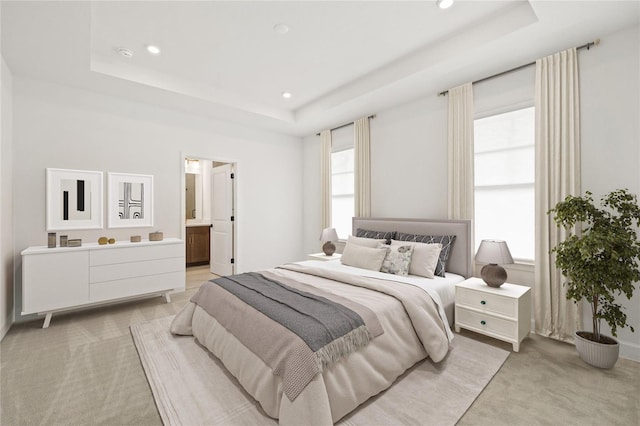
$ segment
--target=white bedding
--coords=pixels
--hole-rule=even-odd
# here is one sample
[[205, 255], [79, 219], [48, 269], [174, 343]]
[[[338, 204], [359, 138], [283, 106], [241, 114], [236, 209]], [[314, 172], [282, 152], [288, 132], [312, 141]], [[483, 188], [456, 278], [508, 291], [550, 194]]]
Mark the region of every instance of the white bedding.
[[[406, 283], [412, 285], [420, 287], [429, 293], [437, 304], [444, 310], [444, 315], [449, 326], [453, 326], [453, 322], [455, 294], [455, 284], [462, 282], [466, 279], [462, 276], [454, 273], [446, 272], [444, 277], [427, 278], [413, 275], [404, 276], [400, 276], [376, 271], [366, 270], [342, 264], [339, 259], [328, 261], [323, 261], [309, 260], [295, 263], [305, 264], [328, 269], [337, 270], [352, 274]], [[449, 337], [452, 338], [451, 330], [448, 330]]]
[[[338, 262], [301, 261], [309, 267], [385, 280], [391, 286], [417, 302], [422, 299], [430, 301], [431, 308], [425, 303], [420, 310], [432, 311], [431, 318], [438, 318], [435, 328], [424, 323], [413, 323], [408, 314], [417, 306], [405, 306], [394, 297], [364, 288], [318, 277], [310, 278], [326, 291], [333, 292], [364, 304], [375, 311], [385, 332], [364, 348], [337, 362], [310, 383], [293, 403], [283, 394], [281, 377], [274, 375], [270, 368], [200, 307], [190, 302], [175, 318], [171, 331], [178, 334], [193, 334], [201, 344], [210, 350], [240, 382], [245, 389], [257, 400], [268, 415], [279, 419], [281, 424], [332, 424], [372, 396], [387, 388], [404, 371], [427, 356], [426, 346], [440, 347], [437, 357], [432, 356], [437, 362], [445, 356], [450, 338], [450, 331], [439, 302], [441, 292], [447, 300], [449, 282], [456, 277], [443, 278], [438, 280], [415, 277], [403, 277], [344, 266]], [[280, 269], [270, 270], [288, 276], [296, 272]], [[415, 287], [428, 287], [427, 293], [435, 296], [430, 298]], [[403, 284], [410, 284], [413, 288], [403, 288]], [[434, 287], [441, 289], [434, 292]], [[270, 321], [266, 316], [263, 321]], [[442, 284], [434, 286], [437, 281]]]

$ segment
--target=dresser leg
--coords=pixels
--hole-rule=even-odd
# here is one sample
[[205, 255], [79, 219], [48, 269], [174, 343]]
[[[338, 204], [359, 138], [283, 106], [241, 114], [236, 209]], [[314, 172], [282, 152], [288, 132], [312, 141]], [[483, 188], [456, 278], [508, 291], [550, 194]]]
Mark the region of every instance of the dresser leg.
[[42, 328], [44, 329], [49, 327], [52, 316], [52, 312], [48, 312], [45, 317]]
[[458, 333], [460, 332], [460, 327], [458, 325], [454, 325], [455, 332]]
[[165, 292], [164, 294], [164, 298], [166, 303], [171, 303], [171, 298], [169, 292]]
[[513, 351], [515, 352], [519, 352], [519, 342], [517, 343], [513, 343]]

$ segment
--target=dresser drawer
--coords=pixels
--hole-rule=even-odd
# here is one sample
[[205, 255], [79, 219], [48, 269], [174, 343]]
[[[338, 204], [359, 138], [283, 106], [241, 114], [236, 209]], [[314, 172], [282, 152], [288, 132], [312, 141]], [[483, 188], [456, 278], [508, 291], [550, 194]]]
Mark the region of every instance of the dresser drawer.
[[175, 258], [184, 258], [185, 253], [184, 244], [181, 242], [174, 244], [157, 243], [159, 245], [147, 245], [124, 247], [118, 247], [103, 249], [95, 249], [90, 251], [90, 266], [95, 266], [145, 261], [158, 259]]
[[496, 335], [511, 340], [516, 340], [518, 336], [518, 325], [517, 321], [512, 321], [492, 316], [493, 315], [468, 310], [458, 306], [456, 309], [456, 325], [473, 330], [481, 332], [488, 335]]
[[134, 262], [96, 266], [89, 267], [89, 280], [90, 284], [111, 281], [169, 273], [174, 272], [179, 272], [184, 270], [184, 259], [180, 257], [163, 259]]
[[456, 304], [464, 307], [468, 307], [485, 312], [497, 314], [511, 318], [515, 318], [517, 315], [518, 300], [513, 298], [458, 287], [456, 297]]

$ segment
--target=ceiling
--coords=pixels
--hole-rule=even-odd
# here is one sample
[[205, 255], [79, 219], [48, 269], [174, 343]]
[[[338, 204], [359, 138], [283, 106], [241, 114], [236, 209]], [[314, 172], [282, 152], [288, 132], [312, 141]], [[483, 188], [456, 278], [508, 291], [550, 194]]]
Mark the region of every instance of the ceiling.
[[[439, 91], [526, 63], [554, 52], [586, 42], [640, 22], [640, 1], [458, 1], [448, 10], [439, 10], [433, 0], [409, 1], [306, 1], [284, 2], [260, 1], [155, 1], [39, 2], [2, 0], [2, 54], [14, 74], [117, 96], [245, 125], [298, 136], [304, 136], [423, 96], [435, 96]], [[156, 44], [162, 51], [157, 57], [146, 53], [145, 45]], [[278, 24], [285, 24], [290, 30], [283, 35], [273, 29]], [[134, 55], [126, 59], [116, 49], [128, 48]], [[283, 99], [282, 92], [291, 92], [292, 98]]]

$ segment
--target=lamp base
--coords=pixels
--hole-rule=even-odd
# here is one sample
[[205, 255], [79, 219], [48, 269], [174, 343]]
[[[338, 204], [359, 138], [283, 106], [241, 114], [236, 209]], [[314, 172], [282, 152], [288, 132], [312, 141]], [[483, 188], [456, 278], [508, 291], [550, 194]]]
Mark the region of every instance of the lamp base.
[[329, 241], [325, 243], [322, 248], [324, 253], [328, 256], [332, 256], [336, 250], [336, 246], [330, 241]]
[[507, 274], [506, 270], [502, 267], [496, 264], [486, 264], [481, 270], [481, 276], [483, 280], [488, 286], [496, 288], [501, 286], [507, 279]]

